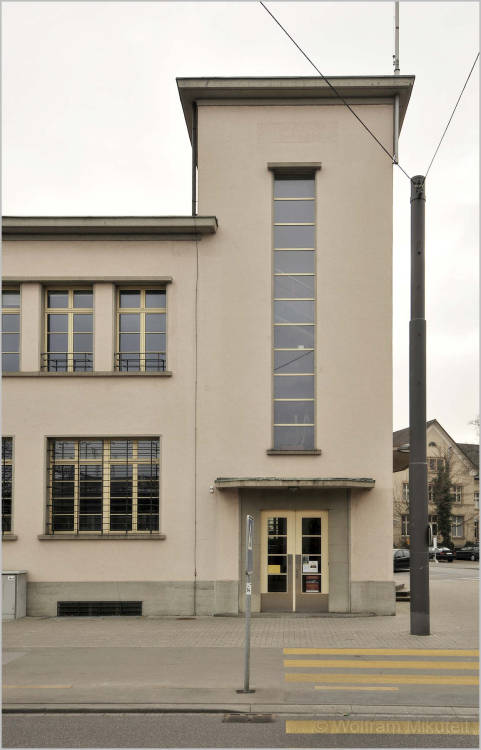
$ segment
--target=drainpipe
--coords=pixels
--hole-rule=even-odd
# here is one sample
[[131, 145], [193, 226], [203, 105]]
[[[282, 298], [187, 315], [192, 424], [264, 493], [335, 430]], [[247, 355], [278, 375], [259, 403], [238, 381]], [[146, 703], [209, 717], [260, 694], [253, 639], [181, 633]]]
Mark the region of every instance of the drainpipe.
[[197, 216], [197, 163], [198, 141], [198, 136], [197, 132], [198, 128], [198, 114], [196, 102], [193, 102], [193, 116], [192, 139], [192, 216]]

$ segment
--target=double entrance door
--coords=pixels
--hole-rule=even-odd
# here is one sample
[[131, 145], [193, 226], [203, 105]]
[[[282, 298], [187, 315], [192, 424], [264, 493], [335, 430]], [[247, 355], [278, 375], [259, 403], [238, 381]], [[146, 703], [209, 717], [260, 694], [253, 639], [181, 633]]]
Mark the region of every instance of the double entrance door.
[[261, 511], [261, 611], [307, 612], [328, 611], [328, 511], [286, 511]]

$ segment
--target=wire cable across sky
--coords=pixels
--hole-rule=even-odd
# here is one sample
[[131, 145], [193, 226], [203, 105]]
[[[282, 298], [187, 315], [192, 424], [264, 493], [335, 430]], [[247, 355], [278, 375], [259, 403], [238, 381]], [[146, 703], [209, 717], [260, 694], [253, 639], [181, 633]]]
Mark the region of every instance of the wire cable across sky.
[[447, 124], [444, 130], [440, 140], [431, 160], [425, 174], [424, 181], [425, 181], [437, 154], [457, 108], [472, 73], [479, 58], [480, 53], [478, 52], [463, 87], [457, 100]]
[[323, 74], [320, 70], [299, 45], [275, 16], [267, 7], [262, 0], [259, 0], [260, 4], [273, 19], [311, 65], [343, 103], [388, 156], [391, 160], [406, 176], [410, 181], [411, 179], [407, 172], [403, 168], [395, 159], [393, 154], [390, 153], [376, 136], [356, 113], [344, 98]]

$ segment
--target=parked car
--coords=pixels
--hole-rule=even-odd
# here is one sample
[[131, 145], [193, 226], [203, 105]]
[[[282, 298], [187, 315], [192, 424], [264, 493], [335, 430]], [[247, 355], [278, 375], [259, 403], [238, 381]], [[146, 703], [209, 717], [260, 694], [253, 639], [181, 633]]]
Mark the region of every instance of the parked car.
[[455, 555], [456, 559], [460, 559], [473, 560], [479, 561], [479, 545], [475, 545], [473, 546], [466, 546], [455, 551]]
[[407, 549], [393, 549], [393, 568], [394, 572], [401, 570], [405, 570], [409, 569], [410, 565], [410, 551]]
[[[445, 547], [436, 547], [436, 559], [439, 561], [449, 562], [453, 562], [454, 556], [453, 552], [449, 548]], [[433, 547], [429, 547], [429, 558], [434, 559], [435, 552]]]

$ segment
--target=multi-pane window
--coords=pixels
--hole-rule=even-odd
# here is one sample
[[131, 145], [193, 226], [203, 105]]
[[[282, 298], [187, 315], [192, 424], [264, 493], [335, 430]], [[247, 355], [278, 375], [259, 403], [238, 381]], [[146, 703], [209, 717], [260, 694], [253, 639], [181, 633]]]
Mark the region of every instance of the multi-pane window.
[[116, 354], [116, 369], [123, 371], [164, 371], [166, 367], [166, 289], [157, 289], [121, 288], [117, 290], [117, 332], [118, 350]]
[[475, 541], [479, 541], [479, 520], [474, 520], [474, 537]]
[[479, 507], [479, 491], [474, 491], [474, 506], [477, 510]]
[[11, 437], [2, 437], [2, 533], [10, 533], [12, 529], [12, 497], [13, 475], [13, 441]]
[[93, 294], [92, 289], [80, 289], [76, 288], [66, 289], [55, 288], [45, 290], [45, 351], [42, 356], [42, 368], [52, 372], [84, 372], [93, 370]]
[[315, 178], [276, 175], [274, 179], [274, 353], [273, 361], [274, 425], [273, 445], [276, 450], [314, 450], [315, 432], [315, 303], [316, 297], [315, 254]]
[[429, 515], [428, 518], [428, 522], [431, 526], [432, 530], [432, 534], [433, 536], [437, 536], [438, 532], [437, 521], [437, 515]]
[[94, 532], [106, 534], [117, 532], [150, 532], [159, 530], [159, 439], [129, 439], [51, 439], [49, 444], [48, 497], [48, 524], [47, 533], [65, 533]]
[[463, 488], [462, 485], [453, 485], [451, 488], [451, 492], [453, 497], [453, 501], [457, 503], [461, 503], [462, 501], [462, 492]]
[[402, 491], [402, 498], [404, 502], [408, 503], [409, 501], [409, 482], [403, 482]]
[[464, 516], [451, 516], [451, 536], [454, 538], [464, 538]]
[[17, 289], [10, 289], [4, 288], [2, 292], [2, 368], [3, 372], [19, 372], [19, 367], [20, 324], [20, 291]]
[[441, 457], [427, 457], [427, 467], [430, 472], [437, 473], [438, 469], [444, 467], [445, 459]]
[[428, 483], [428, 502], [430, 503], [434, 503], [434, 494], [433, 485], [432, 483]]
[[408, 536], [409, 534], [409, 515], [404, 513], [401, 517], [401, 532], [402, 536]]

